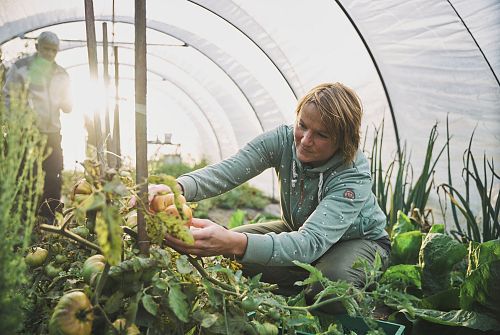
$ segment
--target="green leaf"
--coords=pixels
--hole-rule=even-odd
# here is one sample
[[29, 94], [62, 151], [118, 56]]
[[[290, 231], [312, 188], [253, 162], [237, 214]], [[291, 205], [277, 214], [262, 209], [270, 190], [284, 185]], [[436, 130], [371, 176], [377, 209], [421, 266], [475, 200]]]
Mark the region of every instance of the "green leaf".
[[96, 218], [96, 227], [95, 229], [98, 241], [104, 255], [110, 265], [115, 265], [119, 264], [121, 260], [122, 238], [121, 217], [118, 211], [115, 207], [105, 207], [102, 211], [102, 217], [99, 212]]
[[146, 294], [144, 295], [143, 295], [141, 300], [143, 305], [146, 310], [147, 311], [154, 316], [156, 316], [158, 311], [158, 304], [156, 303], [151, 295]]
[[443, 224], [433, 224], [430, 229], [429, 232], [430, 233], [439, 233], [444, 234], [445, 232], [445, 225]]
[[321, 281], [324, 277], [320, 270], [309, 264], [300, 262], [296, 260], [292, 261], [295, 265], [300, 267], [308, 271], [310, 274], [309, 278], [301, 282], [302, 281], [300, 281], [294, 284], [299, 285], [301, 285], [300, 286], [309, 284], [317, 282], [317, 281]]
[[419, 255], [419, 263], [422, 269], [422, 288], [429, 294], [435, 294], [441, 290], [445, 290], [449, 288], [451, 283], [450, 278], [450, 272], [455, 264], [464, 259], [467, 252], [465, 247], [466, 246], [447, 235], [436, 233], [428, 233], [422, 243]]
[[421, 301], [420, 307], [431, 309], [439, 310], [443, 311], [456, 310], [460, 309], [460, 305], [459, 300], [460, 288], [453, 287], [445, 291], [441, 291], [431, 296], [426, 297], [423, 299]]
[[237, 209], [231, 216], [229, 220], [228, 228], [230, 229], [238, 227], [244, 224], [244, 221], [247, 213], [243, 210]]
[[212, 314], [208, 313], [204, 313], [203, 318], [201, 322], [201, 326], [204, 328], [208, 328], [212, 326], [218, 320], [221, 315], [218, 313]]
[[470, 275], [470, 273], [481, 265], [496, 260], [500, 260], [500, 240], [491, 240], [480, 244], [471, 241], [469, 245], [468, 252], [468, 264], [467, 275]]
[[162, 267], [167, 267], [171, 262], [171, 258], [170, 253], [169, 253], [164, 249], [158, 247], [154, 247], [150, 249], [150, 251], [151, 255], [160, 262]]
[[185, 322], [189, 322], [189, 306], [185, 295], [178, 284], [173, 284], [170, 289], [168, 296], [168, 303], [170, 308], [181, 321]]
[[[444, 325], [458, 327], [465, 327], [485, 331], [496, 330], [500, 328], [500, 323], [494, 319], [486, 315], [472, 311], [458, 310], [453, 310], [448, 312], [426, 309], [421, 309], [415, 308], [413, 311], [415, 317], [434, 323]], [[406, 315], [408, 319], [414, 321], [414, 318], [409, 315], [407, 310], [400, 310]]]
[[109, 314], [112, 314], [118, 311], [123, 303], [123, 299], [124, 295], [122, 291], [117, 291], [111, 295], [106, 302], [104, 306], [104, 311]]
[[421, 290], [421, 274], [419, 265], [399, 264], [389, 267], [381, 277], [381, 284], [388, 284], [394, 287], [399, 288], [404, 290], [410, 287], [414, 287]]
[[106, 203], [105, 199], [105, 195], [101, 192], [94, 192], [83, 202], [82, 203], [78, 209], [85, 212], [93, 210], [97, 210], [105, 207]]
[[104, 185], [103, 190], [105, 192], [112, 193], [116, 194], [120, 196], [124, 196], [128, 194], [128, 190], [126, 186], [122, 183], [119, 177], [120, 176], [115, 175], [112, 181], [108, 182]]
[[181, 255], [176, 261], [176, 263], [177, 269], [180, 274], [186, 274], [191, 273], [194, 269], [192, 265], [190, 264], [186, 255]]
[[472, 271], [470, 275], [466, 277], [464, 282], [461, 287], [460, 294], [460, 305], [463, 309], [474, 310], [487, 313], [498, 317], [500, 314], [500, 260], [496, 260], [494, 261], [480, 264], [478, 268]]
[[417, 263], [423, 237], [423, 234], [419, 231], [410, 231], [401, 233], [394, 237], [392, 241], [391, 260], [391, 264], [413, 264]]
[[412, 222], [408, 216], [404, 214], [401, 210], [398, 210], [397, 215], [397, 221], [392, 228], [391, 239], [393, 239], [400, 234], [405, 232], [414, 231], [418, 230], [418, 227]]

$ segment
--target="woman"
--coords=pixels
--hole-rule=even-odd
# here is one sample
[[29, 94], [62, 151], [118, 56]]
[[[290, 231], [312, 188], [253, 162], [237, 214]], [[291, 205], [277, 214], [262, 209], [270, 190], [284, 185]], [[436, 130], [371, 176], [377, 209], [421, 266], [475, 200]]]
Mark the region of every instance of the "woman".
[[[192, 246], [168, 236], [169, 245], [180, 252], [203, 256], [222, 255], [239, 258], [247, 275], [262, 273], [262, 281], [279, 284], [281, 294], [292, 294], [301, 290], [293, 284], [307, 277], [309, 273], [293, 264], [294, 260], [312, 264], [332, 280], [346, 280], [359, 286], [363, 285], [364, 275], [361, 270], [351, 268], [353, 263], [359, 256], [373, 262], [377, 251], [386, 265], [390, 251], [390, 242], [385, 230], [386, 218], [371, 190], [371, 179], [369, 162], [359, 149], [362, 108], [359, 98], [353, 90], [339, 83], [329, 83], [316, 86], [300, 100], [296, 109], [296, 120], [293, 126], [282, 125], [255, 138], [236, 154], [221, 162], [179, 177], [178, 181], [188, 201], [197, 201], [223, 193], [241, 184], [271, 167], [276, 170], [280, 183], [281, 221], [248, 225], [229, 230], [209, 220], [193, 219], [192, 224], [199, 229], [192, 231], [196, 242]], [[312, 284], [306, 291], [306, 297], [310, 302], [321, 288]]]

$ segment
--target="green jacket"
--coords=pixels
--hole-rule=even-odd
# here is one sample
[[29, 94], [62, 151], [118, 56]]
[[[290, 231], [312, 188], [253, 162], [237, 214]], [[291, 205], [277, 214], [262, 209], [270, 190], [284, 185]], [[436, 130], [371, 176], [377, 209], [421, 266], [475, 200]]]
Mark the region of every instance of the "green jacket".
[[362, 152], [358, 150], [354, 163], [343, 164], [341, 153], [336, 154], [324, 165], [314, 168], [302, 165], [296, 156], [292, 126], [283, 125], [258, 136], [234, 155], [218, 163], [179, 177], [178, 182], [183, 186], [185, 198], [189, 201], [197, 201], [223, 193], [241, 184], [271, 167], [276, 170], [280, 183], [282, 219], [291, 231], [278, 234], [270, 233], [264, 235], [248, 234], [248, 243], [243, 262], [285, 266], [293, 265], [293, 259], [309, 264], [322, 256], [331, 246], [340, 240], [360, 238], [375, 240], [387, 235], [385, 230], [386, 218], [371, 190], [371, 179], [369, 163]]
[[3, 89], [6, 99], [5, 104], [10, 107], [11, 91], [21, 92], [27, 85], [28, 91], [28, 104], [37, 113], [37, 126], [42, 133], [59, 133], [61, 129], [60, 116], [60, 111], [67, 113], [71, 112], [72, 106], [70, 91], [70, 81], [66, 70], [54, 62], [50, 62], [35, 54], [18, 60], [12, 65], [7, 73]]

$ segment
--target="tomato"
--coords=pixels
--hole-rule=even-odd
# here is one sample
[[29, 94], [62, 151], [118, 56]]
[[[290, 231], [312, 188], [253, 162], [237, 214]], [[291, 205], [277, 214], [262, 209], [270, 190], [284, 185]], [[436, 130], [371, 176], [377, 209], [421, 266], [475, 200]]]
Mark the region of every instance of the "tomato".
[[281, 316], [277, 308], [273, 307], [271, 308], [270, 308], [267, 314], [270, 318], [277, 321], [281, 319]]
[[155, 195], [150, 204], [150, 209], [155, 212], [161, 212], [167, 210], [165, 209], [173, 204], [174, 204], [174, 193], [171, 193], [167, 194]]
[[247, 296], [242, 300], [241, 305], [244, 311], [249, 312], [255, 311], [259, 306], [259, 302], [254, 299], [254, 298]]
[[184, 218], [190, 222], [193, 216], [191, 208], [187, 204], [183, 204], [182, 206], [182, 210]]
[[251, 323], [254, 328], [259, 335], [277, 335], [279, 334], [279, 330], [277, 326], [268, 322], [264, 322], [263, 324], [255, 320], [252, 320]]
[[163, 211], [169, 215], [180, 219], [180, 215], [178, 210], [176, 206], [174, 205], [170, 205]]
[[45, 261], [49, 252], [46, 249], [38, 247], [37, 247], [25, 257], [25, 263], [30, 266], [35, 267], [42, 265]]
[[70, 230], [74, 233], [80, 236], [81, 237], [86, 238], [90, 235], [90, 231], [86, 226], [80, 225], [82, 226], [78, 226]]
[[58, 264], [62, 264], [66, 262], [67, 262], [67, 257], [64, 255], [59, 254], [55, 256], [55, 263]]
[[82, 271], [82, 275], [86, 283], [90, 284], [95, 281], [95, 277], [102, 272], [105, 266], [105, 259], [103, 255], [97, 254], [90, 257], [84, 262]]
[[45, 266], [44, 270], [46, 275], [51, 278], [57, 277], [62, 270], [62, 269], [55, 266], [53, 262], [51, 262]]
[[90, 301], [84, 293], [79, 291], [73, 291], [62, 296], [55, 308], [49, 323], [49, 335], [90, 335], [92, 330], [92, 325], [94, 317]]
[[75, 185], [73, 189], [73, 193], [74, 195], [78, 194], [82, 194], [89, 195], [92, 193], [92, 185], [84, 179], [80, 179]]
[[139, 330], [135, 324], [133, 324], [128, 327], [126, 327], [126, 319], [122, 318], [115, 320], [113, 323], [114, 328], [120, 333], [118, 334], [133, 335], [140, 335], [140, 331]]

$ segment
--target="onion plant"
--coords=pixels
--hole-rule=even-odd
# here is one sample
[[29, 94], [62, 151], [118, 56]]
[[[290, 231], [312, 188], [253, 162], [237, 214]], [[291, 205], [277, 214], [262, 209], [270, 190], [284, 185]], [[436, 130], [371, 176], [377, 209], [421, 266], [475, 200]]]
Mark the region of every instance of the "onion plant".
[[[483, 242], [500, 238], [500, 226], [499, 222], [500, 200], [500, 188], [498, 183], [500, 177], [495, 171], [493, 159], [489, 161], [484, 154], [483, 159], [482, 170], [478, 165], [471, 149], [475, 130], [471, 134], [468, 146], [463, 155], [463, 162], [462, 177], [464, 182], [465, 190], [461, 193], [453, 186], [453, 182], [451, 174], [451, 163], [449, 149], [448, 152], [448, 183], [442, 184], [437, 188], [443, 190], [450, 202], [453, 220], [456, 229], [449, 231], [458, 240]], [[471, 204], [471, 195], [475, 190], [481, 202], [480, 215], [475, 214]], [[465, 218], [465, 225], [463, 229], [461, 224]], [[462, 214], [462, 221], [459, 217], [458, 213]], [[447, 132], [449, 135], [449, 129], [447, 123]]]
[[399, 211], [410, 214], [414, 221], [428, 229], [424, 214], [431, 190], [434, 183], [433, 176], [435, 167], [444, 150], [449, 145], [449, 138], [445, 143], [435, 158], [433, 158], [434, 148], [438, 135], [436, 123], [432, 128], [429, 135], [423, 167], [417, 180], [413, 185], [413, 170], [407, 154], [406, 144], [402, 146], [401, 153], [397, 155], [388, 165], [385, 170], [382, 161], [383, 137], [384, 120], [381, 125], [375, 128], [375, 134], [370, 155], [372, 179], [372, 190], [376, 196], [380, 206], [387, 216], [388, 223], [387, 228], [389, 234], [392, 230], [392, 226], [397, 222], [397, 215]]

